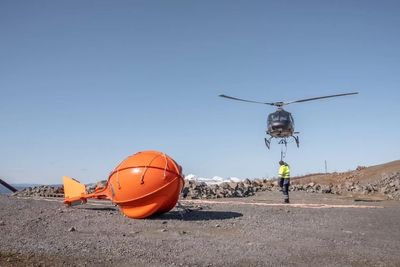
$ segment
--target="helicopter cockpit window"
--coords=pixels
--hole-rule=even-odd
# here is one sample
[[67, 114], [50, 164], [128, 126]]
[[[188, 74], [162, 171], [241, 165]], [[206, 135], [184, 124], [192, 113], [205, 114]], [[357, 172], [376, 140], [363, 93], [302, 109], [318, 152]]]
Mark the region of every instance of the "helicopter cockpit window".
[[294, 121], [292, 117], [291, 113], [283, 111], [279, 111], [269, 114], [268, 119], [268, 123], [273, 123], [271, 122], [280, 123], [291, 123]]
[[290, 118], [286, 115], [288, 114], [280, 114], [280, 121], [288, 121], [289, 119]]
[[279, 115], [278, 115], [274, 113], [270, 114], [268, 117], [268, 121], [269, 123], [274, 121], [278, 121], [279, 119]]

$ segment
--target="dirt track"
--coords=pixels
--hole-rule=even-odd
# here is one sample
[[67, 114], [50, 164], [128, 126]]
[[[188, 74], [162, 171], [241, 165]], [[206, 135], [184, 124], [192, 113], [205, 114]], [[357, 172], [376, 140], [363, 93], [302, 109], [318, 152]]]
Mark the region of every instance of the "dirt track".
[[107, 203], [94, 202], [90, 205], [66, 208], [57, 199], [45, 200], [23, 199], [14, 197], [0, 196], [0, 266], [72, 266], [118, 265], [126, 266], [311, 266], [400, 266], [400, 202], [391, 201], [373, 202], [361, 202], [332, 195], [311, 194], [294, 192], [291, 196], [293, 205], [280, 205], [281, 197], [279, 192], [264, 192], [251, 198], [216, 200], [226, 203], [182, 202], [184, 206], [191, 206], [192, 211], [183, 213], [176, 210], [154, 218], [143, 220], [134, 220], [123, 217], [117, 208]]

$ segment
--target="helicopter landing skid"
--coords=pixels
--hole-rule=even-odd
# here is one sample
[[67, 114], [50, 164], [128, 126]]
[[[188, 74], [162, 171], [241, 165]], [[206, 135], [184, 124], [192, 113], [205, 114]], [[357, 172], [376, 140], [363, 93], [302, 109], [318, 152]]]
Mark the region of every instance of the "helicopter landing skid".
[[270, 144], [272, 137], [271, 135], [271, 137], [267, 139], [268, 138], [264, 138], [265, 144], [269, 150], [270, 148]]
[[[282, 138], [279, 142], [279, 144], [285, 144], [283, 145], [287, 146], [288, 140], [287, 138]], [[298, 148], [299, 148], [299, 136], [295, 136], [293, 135], [289, 137], [293, 137], [293, 138], [295, 141]]]
[[[273, 137], [274, 136], [270, 136], [267, 140], [267, 138], [264, 138], [265, 144], [268, 149], [270, 149], [271, 141], [271, 140]], [[288, 142], [288, 140], [285, 136], [284, 138], [281, 138], [279, 142], [278, 143], [278, 144], [282, 144], [286, 146], [287, 146]], [[295, 141], [297, 146], [299, 149], [299, 136], [297, 136], [291, 135], [293, 136], [289, 136], [292, 137]]]
[[295, 135], [291, 136], [294, 138], [297, 146], [299, 149], [299, 136], [293, 136]]

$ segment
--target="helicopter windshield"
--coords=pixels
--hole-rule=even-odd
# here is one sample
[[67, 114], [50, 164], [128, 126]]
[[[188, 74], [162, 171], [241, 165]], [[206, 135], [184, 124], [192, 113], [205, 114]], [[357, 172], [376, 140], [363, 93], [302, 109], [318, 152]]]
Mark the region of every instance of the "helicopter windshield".
[[290, 113], [282, 110], [281, 110], [270, 114], [268, 117], [268, 123], [275, 122], [282, 122], [284, 123], [289, 122], [293, 122], [293, 119]]

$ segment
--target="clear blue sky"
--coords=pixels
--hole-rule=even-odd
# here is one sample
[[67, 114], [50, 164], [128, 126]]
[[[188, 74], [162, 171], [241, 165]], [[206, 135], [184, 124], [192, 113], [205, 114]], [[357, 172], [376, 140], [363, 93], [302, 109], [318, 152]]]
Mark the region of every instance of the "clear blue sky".
[[86, 183], [107, 178], [110, 171], [126, 156], [142, 150], [155, 149], [167, 153], [183, 166], [184, 172], [205, 176], [268, 177], [276, 175], [281, 147], [275, 143], [269, 152], [263, 142], [267, 114], [275, 110], [271, 107], [224, 100], [216, 96], [221, 93], [261, 101], [290, 100], [359, 90], [360, 95], [291, 105], [286, 108], [294, 115], [301, 142], [300, 150], [292, 143], [288, 148], [287, 159], [295, 175], [323, 171], [326, 159], [329, 171], [344, 171], [362, 165], [371, 165], [399, 159], [400, 152], [400, 1], [125, 1], [27, 1], [1, 0], [0, 8], [0, 176], [13, 183], [60, 183], [62, 175], [69, 175]]

